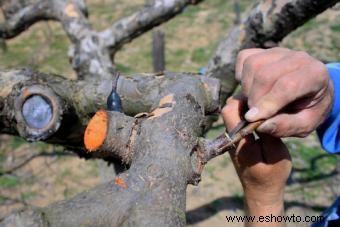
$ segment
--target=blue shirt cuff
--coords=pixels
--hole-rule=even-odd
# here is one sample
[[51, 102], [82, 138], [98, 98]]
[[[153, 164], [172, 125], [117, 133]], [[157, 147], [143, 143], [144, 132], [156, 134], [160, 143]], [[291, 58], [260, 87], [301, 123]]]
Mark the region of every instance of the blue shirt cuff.
[[340, 67], [340, 63], [332, 63], [326, 65], [330, 78], [333, 84], [334, 90], [334, 102], [331, 110], [326, 120], [320, 126], [317, 130], [318, 135], [323, 148], [330, 153], [340, 153], [340, 129], [339, 131], [340, 123]]

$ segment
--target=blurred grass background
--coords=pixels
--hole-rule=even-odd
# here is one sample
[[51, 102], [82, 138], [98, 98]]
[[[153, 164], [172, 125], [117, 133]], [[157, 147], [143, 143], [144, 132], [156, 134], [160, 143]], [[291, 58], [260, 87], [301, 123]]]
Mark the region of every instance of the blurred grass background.
[[[44, 206], [49, 203], [70, 197], [101, 182], [99, 165], [106, 165], [102, 162], [86, 161], [75, 156], [61, 147], [38, 143], [29, 144], [17, 137], [0, 136], [0, 219], [14, 209], [27, 206]], [[233, 1], [214, 0], [204, 2], [196, 6], [190, 6], [182, 14], [160, 27], [166, 34], [166, 68], [170, 71], [183, 71], [196, 72], [206, 65], [221, 39], [226, 36], [235, 19]], [[328, 155], [321, 149], [314, 134], [305, 139], [290, 139], [286, 140], [293, 157], [294, 169], [287, 188], [286, 203], [288, 211], [304, 215], [317, 214], [339, 195], [340, 182], [336, 168], [340, 157]], [[188, 223], [194, 226], [206, 226], [210, 225], [225, 226], [225, 214], [242, 214], [242, 191], [228, 156], [228, 154], [209, 163], [205, 169], [200, 187], [188, 187]], [[16, 38], [7, 41], [7, 51], [0, 51], [0, 69], [8, 69], [29, 66], [43, 72], [60, 74], [68, 78], [76, 78], [68, 62], [67, 52], [70, 44], [61, 26], [54, 22], [41, 22], [33, 26]], [[332, 9], [307, 23], [284, 39], [282, 46], [306, 51], [315, 57], [327, 62], [340, 61], [340, 11]], [[124, 73], [152, 72], [151, 45], [151, 32], [147, 32], [123, 47], [117, 54], [115, 58], [118, 69]], [[104, 29], [118, 19], [131, 14], [144, 4], [144, 0], [127, 1], [119, 0], [87, 0], [91, 23], [98, 30]], [[207, 137], [214, 137], [225, 130], [220, 119], [208, 133]], [[240, 8], [243, 19], [254, 1], [240, 1]], [[9, 169], [21, 165], [17, 170], [7, 173]], [[25, 159], [30, 161], [24, 164]]]

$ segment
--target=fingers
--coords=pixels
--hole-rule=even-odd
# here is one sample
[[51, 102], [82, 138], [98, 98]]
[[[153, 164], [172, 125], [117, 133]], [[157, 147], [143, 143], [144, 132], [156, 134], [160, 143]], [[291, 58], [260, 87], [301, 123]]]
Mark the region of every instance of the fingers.
[[[313, 58], [304, 52], [291, 50], [283, 48], [273, 48], [271, 49], [249, 49], [241, 51], [238, 56], [236, 63], [236, 79], [241, 82], [243, 94], [248, 100], [248, 105], [250, 109], [244, 117], [249, 121], [254, 121], [271, 118], [281, 110], [286, 111], [288, 106], [301, 99], [305, 99], [311, 104], [305, 106], [293, 115], [286, 113], [286, 115], [282, 115], [272, 122], [267, 121], [267, 126], [261, 129], [267, 132], [271, 131], [276, 135], [291, 135], [293, 134], [304, 135], [314, 128], [317, 122], [321, 120], [323, 115], [319, 113], [316, 108], [311, 112], [307, 110], [316, 103], [322, 110], [323, 114], [327, 106], [319, 105], [322, 101], [324, 92], [327, 88], [329, 77], [325, 66], [319, 61]], [[274, 125], [280, 132], [273, 132]], [[307, 116], [312, 119], [303, 120], [301, 119]], [[283, 120], [288, 120], [284, 124]], [[279, 130], [285, 128], [286, 131]]]
[[244, 61], [249, 57], [256, 54], [264, 52], [264, 49], [254, 48], [252, 49], [247, 49], [240, 51], [237, 57], [235, 69], [235, 76], [236, 80], [241, 81], [242, 77], [242, 73], [244, 64]]
[[255, 72], [253, 80], [248, 89], [249, 89], [248, 93], [246, 97], [248, 97], [248, 105], [253, 106], [257, 100], [258, 100], [264, 95], [269, 92], [277, 80], [282, 78], [283, 76], [293, 72], [299, 69], [302, 63], [308, 63], [307, 60], [298, 61], [294, 58], [289, 55], [285, 55], [278, 60], [268, 64], [263, 65], [257, 72]]
[[292, 136], [299, 137], [305, 137], [311, 133], [321, 123], [320, 119], [325, 119], [327, 111], [323, 111], [323, 108], [313, 107], [309, 109], [305, 109], [293, 114], [284, 113], [276, 115], [273, 117], [265, 121], [256, 131], [264, 133], [277, 137], [288, 137]]
[[[247, 49], [240, 52], [237, 59], [236, 64], [236, 79], [241, 82], [243, 95], [249, 98], [249, 93], [252, 85], [256, 79], [256, 76], [263, 67], [277, 61], [286, 55], [284, 54], [290, 51], [284, 48], [273, 48], [271, 49]], [[271, 73], [276, 72], [271, 69], [269, 78], [271, 81], [275, 81]], [[265, 74], [266, 77], [269, 74]], [[265, 85], [270, 86], [266, 83]]]
[[[236, 151], [229, 152], [233, 162], [237, 170], [244, 167], [252, 165], [256, 163], [261, 162], [262, 158], [261, 151], [259, 145], [255, 145], [255, 140], [253, 135], [250, 135], [245, 138], [239, 142]], [[227, 131], [234, 129], [241, 120], [241, 114], [243, 113], [243, 109], [246, 105], [246, 100], [242, 97], [230, 97], [227, 101], [226, 106], [222, 110], [222, 115]]]
[[243, 110], [246, 106], [245, 99], [242, 97], [230, 97], [229, 99], [228, 97], [226, 104], [222, 110], [222, 112], [221, 110], [223, 120], [226, 127], [227, 131], [230, 131], [236, 127], [237, 125], [241, 120], [241, 115], [243, 114]]
[[265, 134], [261, 134], [259, 133], [260, 140], [257, 141], [261, 144], [261, 146], [264, 162], [268, 164], [274, 164], [283, 160], [290, 162], [291, 158], [291, 157], [287, 148], [280, 138], [276, 138], [271, 136], [272, 135]]
[[284, 75], [278, 79], [267, 93], [263, 95], [250, 106], [250, 110], [246, 113], [245, 118], [249, 121], [256, 121], [262, 119], [267, 119], [279, 112], [282, 108], [287, 106], [295, 101], [308, 96], [311, 102], [317, 101], [327, 88], [329, 79], [321, 75], [326, 73], [325, 72], [324, 66], [318, 66], [314, 67], [303, 68]]

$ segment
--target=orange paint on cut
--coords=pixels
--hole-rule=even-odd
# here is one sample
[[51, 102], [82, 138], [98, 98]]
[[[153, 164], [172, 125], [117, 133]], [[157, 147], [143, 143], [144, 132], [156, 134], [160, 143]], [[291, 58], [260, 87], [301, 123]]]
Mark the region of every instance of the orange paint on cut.
[[118, 177], [116, 177], [114, 181], [114, 183], [118, 186], [123, 187], [121, 188], [127, 189], [128, 187], [124, 180], [122, 178]]
[[74, 4], [69, 4], [65, 7], [64, 12], [65, 14], [70, 17], [74, 17], [75, 18], [79, 16], [76, 8]]
[[23, 97], [25, 98], [29, 96], [30, 94], [27, 88], [25, 88], [22, 92]]
[[108, 129], [108, 116], [106, 111], [104, 110], [100, 110], [96, 112], [96, 113], [89, 122], [85, 131], [84, 138], [84, 143], [87, 150], [91, 152], [96, 150], [100, 148], [104, 142], [106, 138]]

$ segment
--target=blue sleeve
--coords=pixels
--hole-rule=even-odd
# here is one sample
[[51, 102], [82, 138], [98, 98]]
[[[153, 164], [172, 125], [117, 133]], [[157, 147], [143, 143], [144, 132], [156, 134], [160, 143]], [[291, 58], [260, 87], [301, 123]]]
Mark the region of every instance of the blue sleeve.
[[340, 154], [340, 128], [339, 130], [340, 124], [340, 63], [333, 63], [326, 65], [329, 74], [334, 86], [334, 103], [332, 109], [327, 118], [319, 127], [317, 130], [318, 135], [323, 148], [330, 153], [336, 153]]

